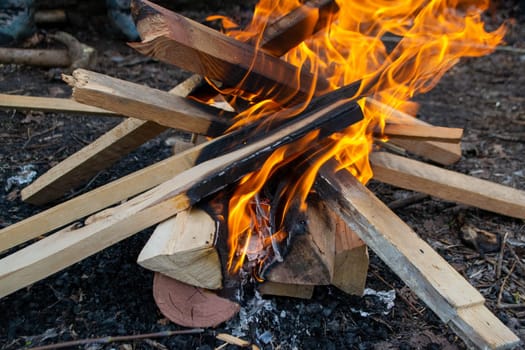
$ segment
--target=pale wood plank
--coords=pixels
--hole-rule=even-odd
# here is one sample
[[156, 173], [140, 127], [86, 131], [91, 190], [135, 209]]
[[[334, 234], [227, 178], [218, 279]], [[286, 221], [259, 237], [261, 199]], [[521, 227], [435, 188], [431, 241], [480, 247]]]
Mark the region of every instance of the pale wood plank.
[[414, 125], [392, 124], [386, 124], [382, 134], [395, 139], [409, 139], [423, 141], [436, 141], [450, 143], [459, 143], [463, 135], [463, 129], [457, 128], [440, 127], [425, 125]]
[[[443, 322], [452, 326], [461, 338], [483, 349], [503, 349], [515, 346], [521, 341], [495, 317], [488, 317], [483, 305], [484, 297], [412, 230], [383, 203], [346, 171], [341, 171], [336, 174], [332, 173], [333, 163], [321, 170], [316, 187], [320, 194], [331, 207], [394, 272], [438, 315]], [[492, 327], [481, 325], [486, 319]], [[472, 313], [476, 313], [475, 317], [466, 317]]]
[[22, 189], [21, 194], [22, 200], [32, 204], [41, 205], [60, 198], [68, 191], [80, 185], [94, 176], [100, 171], [118, 161], [122, 156], [163, 132], [166, 128], [155, 123], [134, 119], [127, 119], [91, 143], [59, 163], [37, 178], [34, 182]]
[[331, 211], [336, 227], [334, 273], [331, 283], [333, 285], [346, 293], [359, 296], [363, 294], [365, 287], [369, 263], [369, 259], [367, 247], [357, 234], [348, 227], [345, 222]]
[[[454, 163], [461, 159], [461, 147], [460, 143], [452, 143], [433, 141], [423, 141], [410, 139], [400, 138], [393, 136], [389, 138], [389, 142], [402, 148], [409, 152], [436, 162], [443, 165], [449, 165]], [[367, 97], [366, 104], [380, 110], [388, 116], [387, 121], [388, 124], [397, 124], [429, 126], [429, 124], [408, 114], [404, 113], [374, 99]]]
[[418, 161], [384, 152], [376, 152], [369, 155], [375, 179], [399, 187], [429, 194], [442, 199], [473, 206], [500, 214], [525, 219], [525, 191], [516, 189], [441, 168]]
[[80, 103], [71, 99], [65, 98], [41, 97], [17, 95], [0, 94], [0, 107], [8, 109], [27, 110], [35, 110], [47, 112], [79, 113], [82, 114], [107, 115], [114, 115], [115, 113], [104, 109]]
[[[167, 129], [166, 127], [151, 121], [130, 118], [125, 120], [114, 128], [103, 135], [93, 142], [62, 161], [42, 175], [21, 191], [22, 200], [34, 204], [41, 205], [60, 198], [69, 190], [80, 185], [130, 152]], [[172, 89], [169, 93], [182, 97], [190, 93], [201, 81], [197, 78], [191, 78]], [[117, 100], [114, 105], [120, 105], [123, 101]]]

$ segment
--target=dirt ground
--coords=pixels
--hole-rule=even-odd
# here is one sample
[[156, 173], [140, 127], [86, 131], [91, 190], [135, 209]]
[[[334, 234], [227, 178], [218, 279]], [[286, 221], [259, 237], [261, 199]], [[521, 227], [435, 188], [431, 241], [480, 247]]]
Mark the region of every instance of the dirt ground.
[[[466, 345], [447, 327], [372, 253], [367, 287], [380, 291], [395, 290], [394, 307], [390, 310], [375, 296], [358, 297], [349, 296], [332, 287], [317, 287], [311, 300], [274, 297], [247, 299], [241, 315], [215, 329], [208, 329], [200, 335], [185, 335], [108, 344], [90, 344], [79, 349], [212, 349], [223, 343], [214, 338], [214, 331], [240, 336], [265, 349], [464, 349]], [[146, 333], [180, 329], [160, 315], [152, 296], [152, 274], [134, 262], [152, 230], [146, 230], [56, 274], [0, 300], [0, 349], [13, 349], [85, 338]], [[505, 47], [486, 57], [460, 61], [429, 94], [415, 98], [421, 103], [420, 118], [438, 125], [465, 128], [462, 159], [449, 169], [520, 189], [525, 189], [525, 19], [519, 17], [517, 3], [503, 1], [496, 12], [487, 16], [488, 26], [495, 27], [506, 19], [509, 25]], [[484, 295], [490, 310], [525, 341], [525, 305], [525, 269], [525, 221], [428, 197], [394, 211]], [[60, 161], [86, 145], [120, 122], [120, 118], [6, 110], [0, 110], [0, 229], [46, 209], [22, 203], [19, 191], [26, 185], [15, 181], [15, 176], [32, 171], [41, 174]], [[167, 91], [190, 74], [141, 56], [130, 48], [107, 27], [101, 14], [78, 26], [68, 24], [62, 28], [98, 50], [99, 57], [95, 71]], [[0, 93], [41, 96], [70, 97], [71, 90], [59, 78], [61, 70], [0, 64]], [[165, 142], [174, 132], [166, 132], [99, 174], [84, 187], [71, 193], [69, 197], [94, 188], [168, 156], [172, 150]], [[186, 15], [202, 21], [208, 14], [222, 12], [240, 20], [248, 18], [251, 6], [231, 4], [178, 9]], [[461, 237], [466, 227], [484, 230], [500, 240], [507, 235], [503, 256], [497, 246], [474, 246]], [[411, 192], [372, 181], [368, 186], [386, 203], [413, 196]], [[498, 260], [502, 263], [501, 273], [497, 277], [496, 268]], [[41, 28], [52, 32], [58, 28]]]

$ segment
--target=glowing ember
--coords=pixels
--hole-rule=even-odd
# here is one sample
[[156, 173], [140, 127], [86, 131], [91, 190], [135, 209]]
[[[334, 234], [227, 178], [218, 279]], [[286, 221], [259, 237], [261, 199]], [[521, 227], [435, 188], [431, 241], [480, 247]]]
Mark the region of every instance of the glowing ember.
[[[409, 100], [415, 95], [429, 91], [450, 68], [462, 57], [474, 57], [489, 54], [502, 40], [504, 33], [503, 26], [493, 32], [486, 32], [480, 15], [489, 6], [488, 0], [402, 0], [398, 1], [382, 0], [365, 1], [353, 0], [337, 0], [339, 9], [326, 29], [316, 34], [286, 54], [283, 59], [299, 67], [306, 68], [318, 78], [327, 80], [332, 90], [361, 79], [370, 96], [398, 110], [414, 113], [416, 105]], [[349, 171], [365, 184], [373, 175], [367, 157], [372, 147], [372, 130], [383, 127], [389, 116], [360, 100], [360, 104], [365, 114], [365, 120], [348, 128], [344, 133], [331, 135], [329, 144], [318, 150], [307, 171], [300, 175], [297, 183], [278, 194], [287, 197], [284, 213], [293, 201], [298, 201], [304, 209], [306, 198], [311, 188], [318, 169], [328, 160], [335, 157], [339, 162], [340, 168]], [[240, 183], [230, 202], [228, 225], [230, 250], [229, 268], [233, 273], [241, 267], [247, 253], [253, 255], [253, 243], [250, 237], [254, 234], [260, 235], [262, 223], [269, 209], [260, 210], [265, 207], [257, 203], [258, 195], [268, 178], [278, 169], [294, 161], [286, 158], [286, 149], [280, 149], [273, 154], [261, 169], [245, 177]], [[253, 20], [245, 30], [238, 30], [232, 20], [223, 21], [227, 34], [244, 41], [259, 42], [268, 24], [301, 5], [298, 0], [261, 0], [256, 7]], [[282, 101], [266, 100], [255, 105], [241, 114], [236, 127], [259, 118], [266, 118], [282, 108]], [[265, 240], [276, 235], [283, 240], [282, 223], [256, 240], [262, 248]], [[390, 52], [380, 38], [387, 35], [400, 37], [399, 43]], [[312, 149], [307, 138], [288, 147]]]

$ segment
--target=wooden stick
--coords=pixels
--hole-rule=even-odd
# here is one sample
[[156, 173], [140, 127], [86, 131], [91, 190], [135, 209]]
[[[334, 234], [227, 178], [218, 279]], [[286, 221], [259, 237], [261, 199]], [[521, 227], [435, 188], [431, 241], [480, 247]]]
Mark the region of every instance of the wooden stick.
[[[402, 148], [414, 154], [431, 160], [443, 165], [449, 165], [458, 161], [461, 157], [461, 147], [459, 143], [451, 143], [432, 141], [424, 141], [400, 138], [390, 136], [389, 142]], [[387, 123], [392, 124], [417, 125], [429, 126], [430, 124], [393, 108], [372, 98], [367, 98], [366, 103], [380, 110], [388, 116]]]
[[29, 49], [7, 48], [0, 48], [0, 63], [7, 64], [29, 65], [33, 66], [50, 67], [68, 67], [72, 63], [67, 50], [59, 49]]
[[222, 274], [219, 256], [214, 246], [217, 225], [212, 217], [202, 209], [192, 208], [183, 211], [176, 216], [159, 224], [139, 255], [137, 262], [142, 266], [153, 271], [156, 271], [184, 283], [211, 290], [222, 288]]
[[38, 24], [60, 23], [67, 22], [67, 15], [65, 9], [54, 9], [44, 10], [42, 9], [35, 12], [35, 22]]
[[222, 82], [226, 87], [236, 87], [260, 99], [272, 98], [284, 102], [292, 103], [306, 100], [313, 92], [318, 93], [327, 90], [328, 86], [324, 80], [317, 81], [311, 74], [268, 54], [255, 50], [250, 44], [245, 44], [201, 24], [145, 0], [134, 0], [133, 14], [136, 19], [137, 27], [143, 42], [129, 44], [140, 52], [166, 62], [177, 65], [182, 68]]
[[[119, 160], [122, 155], [128, 150], [138, 146], [161, 133], [165, 128], [155, 123], [147, 124], [143, 121], [135, 119], [129, 119], [108, 132], [98, 139], [50, 169], [21, 191], [22, 200], [32, 204], [41, 205], [60, 198], [69, 190], [78, 186], [94, 176], [92, 169], [97, 169], [107, 167]], [[122, 138], [118, 137], [124, 133], [130, 137]]]
[[413, 125], [391, 124], [386, 124], [382, 134], [394, 139], [394, 140], [405, 139], [424, 141], [437, 141], [449, 143], [460, 143], [463, 133], [463, 129], [457, 128], [440, 127], [423, 125]]
[[[232, 183], [257, 166], [274, 150], [301, 138], [311, 131], [318, 130], [317, 138], [323, 138], [336, 131], [344, 128], [363, 117], [356, 103], [341, 101], [324, 107], [317, 111], [306, 113], [291, 119], [287, 123], [268, 134], [239, 142], [243, 147], [219, 157], [211, 159], [181, 173], [153, 189], [113, 209], [107, 217], [69, 232], [59, 232], [49, 236], [0, 260], [0, 296], [4, 296], [44, 278], [133, 234], [175, 215], [205, 197]], [[291, 156], [295, 153], [305, 151], [294, 147], [289, 147], [286, 156]]]
[[375, 179], [399, 187], [429, 194], [436, 197], [455, 202], [469, 205], [504, 215], [525, 219], [525, 192], [523, 191], [440, 168], [432, 165], [384, 152], [377, 152], [370, 155], [371, 162]]
[[473, 287], [410, 228], [376, 197], [346, 171], [333, 172], [334, 164], [328, 164], [321, 170], [316, 187], [320, 195], [347, 224], [440, 318], [443, 322], [451, 326], [467, 344], [473, 344], [482, 349], [506, 349], [517, 345], [521, 340], [513, 333], [483, 305], [485, 298]]
[[73, 77], [63, 77], [73, 88], [73, 97], [76, 101], [110, 110], [120, 114], [144, 120], [154, 121], [158, 124], [173, 128], [197, 133], [209, 136], [220, 136], [230, 125], [233, 114], [201, 103], [159, 90], [111, 77], [98, 73], [82, 69], [78, 69], [73, 72]]
[[106, 115], [113, 115], [114, 112], [77, 102], [71, 99], [63, 98], [41, 97], [16, 95], [0, 94], [0, 107], [8, 109], [27, 110], [37, 110], [47, 112], [53, 112], [76, 113], [83, 114]]

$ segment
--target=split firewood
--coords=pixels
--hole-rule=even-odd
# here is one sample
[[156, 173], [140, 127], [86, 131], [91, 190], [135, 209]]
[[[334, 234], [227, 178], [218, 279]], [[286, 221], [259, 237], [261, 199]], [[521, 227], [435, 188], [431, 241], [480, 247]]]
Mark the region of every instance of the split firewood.
[[[342, 100], [289, 119], [277, 129], [242, 140], [237, 138], [237, 144], [242, 146], [235, 150], [192, 167], [149, 191], [134, 198], [112, 209], [114, 214], [104, 220], [87, 225], [70, 232], [53, 234], [14, 253], [0, 260], [0, 296], [4, 296], [44, 278], [133, 234], [169, 218], [235, 181], [261, 164], [268, 155], [278, 148], [300, 139], [312, 131], [316, 131], [316, 138], [308, 142], [313, 144], [334, 132], [341, 130], [362, 119], [361, 111], [356, 103]], [[288, 147], [285, 157], [293, 157], [305, 151], [296, 147]], [[212, 141], [217, 145], [222, 138]], [[221, 152], [225, 148], [220, 148], [214, 152]]]
[[66, 46], [68, 50], [58, 49], [28, 49], [6, 48], [0, 48], [0, 63], [9, 64], [31, 65], [47, 67], [65, 67], [71, 71], [77, 68], [90, 68], [94, 64], [96, 57], [96, 51], [91, 47], [78, 41], [78, 40], [69, 34], [64, 32], [56, 32], [58, 33], [48, 35], [49, 38], [58, 41]]
[[[101, 170], [109, 166], [134, 149], [163, 132], [167, 128], [157, 123], [130, 118], [117, 126], [90, 144], [58, 164], [21, 191], [22, 199], [27, 202], [41, 205], [59, 198], [69, 190], [80, 185], [92, 177]], [[134, 84], [113, 79], [96, 73], [80, 70], [76, 79], [84, 79], [82, 73], [86, 72], [86, 78], [93, 77], [92, 85], [102, 84], [96, 79], [100, 76], [104, 77], [113, 83], [105, 87], [100, 94], [105, 94], [114, 98], [107, 97], [100, 100], [111, 101], [106, 104], [101, 102], [100, 104], [121, 112], [135, 114], [141, 111], [150, 111], [154, 115], [158, 115], [157, 119], [168, 116], [173, 120], [178, 120], [177, 124], [184, 129], [192, 126], [191, 132], [201, 131], [212, 126], [214, 121], [227, 121], [215, 116], [215, 108], [203, 106], [202, 110], [192, 102], [182, 99], [183, 94], [188, 94], [192, 89], [191, 85], [196, 86], [199, 82], [194, 80], [190, 80], [182, 85], [178, 89], [174, 88], [171, 94], [162, 92], [159, 97], [154, 98], [157, 90], [141, 87], [140, 92], [135, 94], [145, 98], [126, 104], [122, 102], [125, 98], [117, 98], [116, 93], [104, 92], [113, 89], [120, 92], [122, 87], [126, 87], [128, 91], [133, 91]], [[200, 124], [191, 121], [203, 117], [204, 126], [195, 126]], [[139, 101], [150, 101], [144, 107]], [[172, 118], [176, 115], [185, 117], [181, 119]], [[89, 94], [89, 89], [84, 93]], [[152, 98], [148, 99], [151, 93]]]
[[134, 0], [132, 4], [132, 10], [142, 42], [129, 44], [134, 48], [142, 53], [221, 82], [227, 87], [235, 87], [260, 99], [272, 98], [279, 101], [290, 103], [304, 101], [313, 93], [318, 94], [327, 90], [328, 86], [324, 80], [316, 80], [311, 74], [281, 60], [234, 39], [192, 20], [154, 4], [146, 0]]
[[[389, 139], [389, 143], [393, 144], [402, 148], [409, 152], [436, 162], [443, 165], [449, 165], [458, 161], [461, 157], [461, 147], [459, 142], [455, 143], [440, 142], [434, 141], [425, 141], [403, 138], [398, 138], [392, 135]], [[399, 111], [391, 107], [372, 98], [367, 98], [366, 103], [382, 111], [388, 116], [387, 123], [392, 124], [429, 126], [430, 124], [405, 113]]]
[[183, 211], [176, 216], [159, 224], [142, 250], [137, 260], [140, 265], [150, 270], [158, 272], [184, 283], [211, 290], [222, 288], [222, 271], [218, 253], [215, 247], [217, 225], [212, 217], [202, 209], [192, 208]]
[[452, 328], [468, 345], [483, 349], [509, 349], [520, 344], [520, 339], [483, 305], [485, 300], [481, 294], [473, 287], [452, 267], [383, 203], [346, 171], [332, 172], [336, 165], [328, 163], [320, 172], [316, 186], [318, 193], [346, 223], [438, 316], [441, 320]]
[[370, 155], [370, 159], [375, 179], [379, 181], [403, 188], [429, 194], [442, 199], [473, 206], [479, 208], [501, 214], [517, 218], [525, 219], [525, 192], [523, 191], [441, 168], [414, 160], [384, 152], [377, 152]]
[[448, 143], [459, 143], [463, 134], [463, 129], [457, 128], [440, 127], [424, 125], [414, 125], [390, 124], [387, 122], [381, 135], [389, 136], [387, 138], [396, 140], [401, 139], [405, 139], [427, 141], [438, 141]]
[[[263, 38], [261, 46], [264, 51], [274, 56], [279, 57], [308, 38], [315, 33], [327, 27], [330, 16], [337, 12], [338, 8], [334, 0], [310, 0], [305, 2], [299, 7], [267, 26], [263, 34]], [[255, 46], [257, 37], [249, 43]]]
[[326, 213], [327, 210], [323, 202], [312, 199], [308, 203], [306, 214], [306, 233], [295, 236], [289, 251], [284, 261], [270, 268], [270, 269], [264, 278], [269, 281], [283, 284], [296, 285], [326, 285], [330, 284], [332, 279], [334, 270], [335, 248], [335, 230], [329, 217]]

